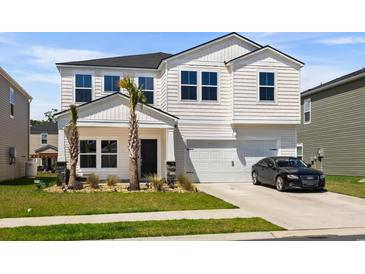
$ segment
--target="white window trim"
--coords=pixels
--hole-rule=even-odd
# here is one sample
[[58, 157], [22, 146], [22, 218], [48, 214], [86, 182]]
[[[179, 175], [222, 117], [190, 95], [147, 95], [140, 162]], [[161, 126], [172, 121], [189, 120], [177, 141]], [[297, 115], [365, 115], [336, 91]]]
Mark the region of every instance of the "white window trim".
[[86, 102], [76, 102], [76, 75], [78, 74], [87, 75], [91, 75], [91, 85], [92, 83], [91, 91], [91, 101], [95, 100], [95, 72], [90, 70], [77, 70], [73, 71], [73, 104], [78, 105], [84, 104]]
[[[123, 78], [123, 74], [122, 72], [112, 71], [103, 71], [101, 75], [102, 89], [103, 96], [104, 95], [108, 95], [113, 93], [117, 93], [115, 92], [109, 91], [105, 91], [104, 86], [104, 77], [107, 76], [119, 76], [120, 80]], [[119, 92], [122, 92], [122, 88], [121, 87]]]
[[[87, 172], [88, 171], [96, 171], [94, 170], [98, 169], [98, 140], [94, 137], [84, 137], [79, 139], [79, 149], [78, 164], [79, 169]], [[86, 167], [88, 168], [82, 167], [81, 168], [81, 163], [80, 158], [81, 160], [81, 155], [96, 155], [96, 167], [94, 168]], [[81, 141], [96, 141], [96, 152], [94, 153], [81, 153], [80, 144]]]
[[[42, 145], [47, 145], [48, 143], [48, 133], [41, 133], [40, 136], [40, 144]], [[42, 142], [42, 135], [46, 135], [46, 143], [44, 144]]]
[[136, 73], [134, 77], [135, 84], [138, 86], [139, 82], [138, 78], [141, 77], [149, 77], [153, 78], [153, 89], [154, 87], [153, 94], [153, 104], [151, 104], [149, 105], [156, 106], [157, 104], [157, 89], [156, 91], [157, 83], [157, 79], [156, 74], [150, 73], [144, 72], [146, 73]]
[[[13, 119], [14, 119], [15, 113], [15, 92], [13, 88], [11, 86], [10, 88], [9, 98], [10, 114], [10, 118]], [[11, 112], [11, 105], [13, 105], [14, 112], [12, 116]]]
[[296, 157], [298, 157], [298, 147], [301, 147], [302, 149], [302, 154], [301, 156], [303, 161], [304, 157], [304, 150], [303, 143], [298, 143], [296, 147]]
[[[103, 170], [117, 170], [118, 168], [118, 155], [119, 147], [118, 149], [119, 143], [119, 142], [117, 138], [112, 139], [108, 139], [103, 137], [104, 138], [100, 139], [100, 168]], [[116, 141], [117, 143], [117, 152], [115, 153], [104, 153], [103, 154], [101, 145], [102, 141]], [[102, 167], [102, 156], [105, 155], [116, 155], [117, 161], [117, 166], [115, 167]]]
[[[200, 89], [201, 93], [201, 101], [204, 102], [218, 102], [218, 95], [219, 79], [219, 73], [217, 71], [201, 70], [200, 74], [201, 76], [201, 85]], [[202, 74], [203, 72], [214, 73], [218, 74], [217, 75], [217, 85], [203, 85], [202, 80]], [[216, 87], [217, 89], [217, 99], [215, 100], [204, 100], [203, 97], [203, 87]]]
[[152, 92], [153, 92], [153, 104], [147, 103], [153, 106], [156, 105], [156, 78], [152, 76], [138, 75], [136, 79], [136, 83], [139, 87], [139, 78], [152, 78], [153, 80], [153, 90], [146, 89], [142, 89], [143, 91]]
[[[311, 98], [306, 98], [308, 99], [304, 99], [303, 106], [303, 124], [310, 124], [311, 122], [312, 117], [311, 110]], [[306, 114], [305, 107], [305, 103], [308, 102], [309, 104], [309, 109], [310, 110], [306, 111], [310, 113], [309, 117], [309, 121], [305, 121], [305, 112]]]
[[[197, 104], [195, 103], [204, 104], [211, 104], [215, 105], [220, 104], [220, 73], [219, 69], [216, 69], [192, 67], [187, 68], [185, 67], [181, 67], [178, 72], [178, 102], [181, 103], [188, 103]], [[185, 99], [181, 99], [181, 94], [182, 96], [181, 89], [181, 72], [184, 71], [192, 71], [197, 72], [197, 99], [195, 100]], [[217, 73], [217, 100], [202, 100], [202, 72], [213, 72]], [[188, 86], [196, 86], [194, 85], [185, 85]]]
[[[268, 69], [266, 70], [258, 70], [257, 73], [257, 98], [256, 100], [257, 104], [261, 104], [263, 105], [267, 104], [269, 105], [273, 105], [277, 104], [277, 97], [278, 93], [277, 88], [277, 71]], [[260, 72], [273, 73], [274, 73], [274, 86], [262, 86], [265, 87], [274, 87], [274, 99], [273, 101], [265, 100], [260, 100], [260, 86], [261, 88], [260, 81]]]

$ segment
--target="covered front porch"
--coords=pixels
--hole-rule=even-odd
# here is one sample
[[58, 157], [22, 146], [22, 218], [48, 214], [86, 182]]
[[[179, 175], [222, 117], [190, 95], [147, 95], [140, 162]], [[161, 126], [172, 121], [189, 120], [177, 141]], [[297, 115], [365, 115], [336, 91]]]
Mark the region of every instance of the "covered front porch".
[[[117, 93], [78, 107], [78, 126], [80, 138], [80, 152], [77, 170], [79, 176], [86, 176], [92, 173], [97, 174], [101, 179], [105, 179], [109, 175], [115, 175], [122, 180], [128, 180], [129, 176], [129, 162], [128, 141], [129, 127], [128, 120], [129, 116], [128, 97], [122, 94]], [[161, 177], [167, 177], [167, 168], [166, 163], [175, 161], [174, 131], [178, 118], [171, 115], [160, 110], [147, 105], [138, 106], [137, 116], [139, 124], [139, 132], [140, 146], [138, 166], [140, 179], [143, 180], [147, 175], [156, 174]], [[70, 115], [69, 111], [65, 111], [57, 115], [59, 131], [59, 146], [58, 161], [65, 161], [69, 162], [69, 157], [67, 136], [65, 136], [64, 128], [70, 120]]]

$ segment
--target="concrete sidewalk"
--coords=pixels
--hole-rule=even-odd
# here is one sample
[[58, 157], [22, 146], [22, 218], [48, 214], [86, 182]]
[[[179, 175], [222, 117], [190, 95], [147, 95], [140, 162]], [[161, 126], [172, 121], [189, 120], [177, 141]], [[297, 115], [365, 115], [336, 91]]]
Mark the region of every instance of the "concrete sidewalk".
[[91, 215], [60, 216], [40, 217], [9, 218], [0, 219], [0, 228], [27, 226], [41, 226], [61, 224], [99, 223], [104, 223], [128, 221], [137, 221], [160, 220], [187, 219], [212, 219], [246, 217], [257, 217], [247, 211], [239, 209], [219, 209], [215, 210], [203, 210], [181, 211], [176, 211], [132, 213], [105, 214]]
[[344, 236], [356, 235], [360, 235], [359, 238], [355, 237], [354, 240], [365, 240], [365, 227], [363, 228], [347, 228], [303, 230], [276, 231], [268, 232], [254, 232], [234, 233], [212, 234], [193, 235], [158, 237], [145, 237], [137, 238], [115, 239], [121, 241], [235, 241], [258, 240], [279, 240], [281, 239], [286, 240], [292, 237], [298, 237], [298, 239], [303, 240], [304, 237], [311, 238], [311, 240], [321, 239], [321, 237], [327, 237], [332, 238]]

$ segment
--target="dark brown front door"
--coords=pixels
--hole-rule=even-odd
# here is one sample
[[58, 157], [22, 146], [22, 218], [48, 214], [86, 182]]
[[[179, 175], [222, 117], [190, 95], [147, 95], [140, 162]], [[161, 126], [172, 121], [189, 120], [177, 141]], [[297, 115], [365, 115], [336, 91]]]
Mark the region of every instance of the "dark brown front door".
[[144, 178], [149, 175], [153, 174], [157, 174], [157, 140], [155, 139], [142, 139], [141, 142], [141, 160], [140, 158], [141, 164], [141, 178]]

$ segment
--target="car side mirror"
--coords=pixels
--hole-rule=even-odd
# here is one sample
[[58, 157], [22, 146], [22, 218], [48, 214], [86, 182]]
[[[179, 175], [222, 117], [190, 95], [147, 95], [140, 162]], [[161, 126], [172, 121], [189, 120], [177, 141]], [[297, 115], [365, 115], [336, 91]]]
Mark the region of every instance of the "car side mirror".
[[275, 166], [271, 163], [269, 163], [268, 166], [273, 169], [275, 169]]
[[311, 164], [307, 164], [307, 166], [309, 169], [312, 165]]

